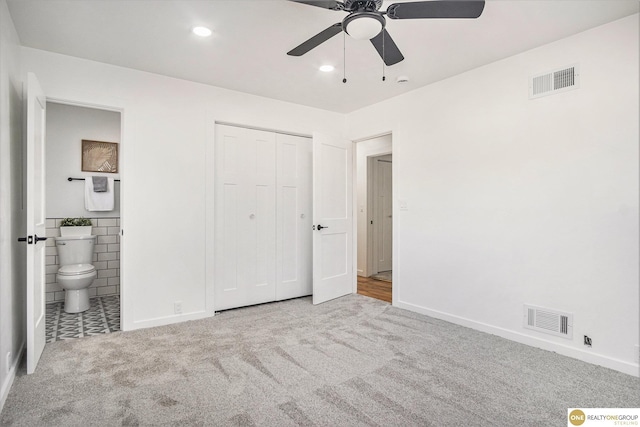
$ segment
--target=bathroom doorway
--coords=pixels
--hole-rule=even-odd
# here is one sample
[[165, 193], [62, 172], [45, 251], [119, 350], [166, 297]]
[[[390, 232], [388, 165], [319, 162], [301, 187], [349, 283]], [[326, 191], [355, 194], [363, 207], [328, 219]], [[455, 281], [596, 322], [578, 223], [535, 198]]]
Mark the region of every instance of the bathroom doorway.
[[[120, 265], [120, 206], [121, 166], [118, 161], [108, 169], [87, 164], [87, 148], [83, 149], [83, 141], [112, 143], [116, 157], [120, 151], [122, 121], [121, 112], [58, 102], [47, 101], [46, 127], [45, 188], [45, 205], [47, 241], [45, 250], [46, 342], [50, 342], [119, 331], [121, 314], [120, 293], [121, 284]], [[60, 264], [55, 238], [60, 235], [60, 223], [65, 218], [89, 218], [92, 224], [91, 234], [96, 236], [92, 263], [97, 276], [89, 288], [89, 309], [80, 313], [66, 313], [64, 309], [65, 291], [57, 282], [57, 274]], [[93, 176], [102, 176], [114, 179], [108, 181], [113, 198], [113, 206], [94, 206], [85, 199], [89, 193], [85, 187]]]
[[390, 133], [379, 137], [363, 140], [356, 143], [357, 209], [357, 279], [358, 293], [388, 302], [392, 302], [392, 287], [393, 195], [392, 177], [393, 173], [392, 138]]

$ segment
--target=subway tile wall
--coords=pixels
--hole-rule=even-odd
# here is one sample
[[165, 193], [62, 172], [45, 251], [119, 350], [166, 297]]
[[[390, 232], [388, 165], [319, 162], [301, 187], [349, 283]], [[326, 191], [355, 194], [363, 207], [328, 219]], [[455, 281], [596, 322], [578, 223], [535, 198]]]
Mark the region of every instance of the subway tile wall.
[[[93, 226], [92, 234], [97, 236], [96, 243], [94, 248], [93, 263], [97, 273], [97, 277], [89, 289], [90, 297], [106, 295], [120, 295], [120, 218], [91, 218]], [[59, 266], [59, 260], [54, 237], [60, 236], [60, 222], [63, 218], [47, 218], [46, 223], [48, 240], [46, 242], [46, 302], [64, 301], [64, 290], [57, 284], [56, 276]]]

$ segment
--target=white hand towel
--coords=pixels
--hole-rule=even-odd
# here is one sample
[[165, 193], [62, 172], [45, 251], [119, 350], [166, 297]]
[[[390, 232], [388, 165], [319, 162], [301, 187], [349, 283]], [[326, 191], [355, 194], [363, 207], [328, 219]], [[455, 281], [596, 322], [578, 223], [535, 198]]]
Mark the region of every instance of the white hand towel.
[[88, 176], [85, 180], [85, 209], [88, 211], [113, 211], [115, 202], [114, 195], [114, 178], [108, 178], [107, 191], [103, 192], [93, 192], [93, 180]]

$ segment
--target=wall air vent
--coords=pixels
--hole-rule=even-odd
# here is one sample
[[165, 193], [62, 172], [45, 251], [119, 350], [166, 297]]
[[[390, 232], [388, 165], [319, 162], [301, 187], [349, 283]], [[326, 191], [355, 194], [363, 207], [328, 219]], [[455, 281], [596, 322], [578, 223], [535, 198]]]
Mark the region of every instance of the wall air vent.
[[572, 339], [573, 333], [573, 314], [558, 311], [529, 305], [524, 305], [524, 327], [530, 329], [549, 334], [569, 339]]
[[529, 99], [533, 99], [545, 96], [579, 88], [579, 68], [577, 64], [571, 66], [532, 76], [529, 82]]

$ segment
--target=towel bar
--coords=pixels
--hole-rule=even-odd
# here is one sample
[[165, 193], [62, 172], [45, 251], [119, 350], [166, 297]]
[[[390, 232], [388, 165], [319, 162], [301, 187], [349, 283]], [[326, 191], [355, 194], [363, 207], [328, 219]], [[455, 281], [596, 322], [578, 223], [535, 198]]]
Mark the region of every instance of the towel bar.
[[[68, 177], [67, 180], [70, 181], [83, 181], [86, 179], [84, 178], [76, 178]], [[120, 182], [120, 179], [114, 179], [115, 182]]]

